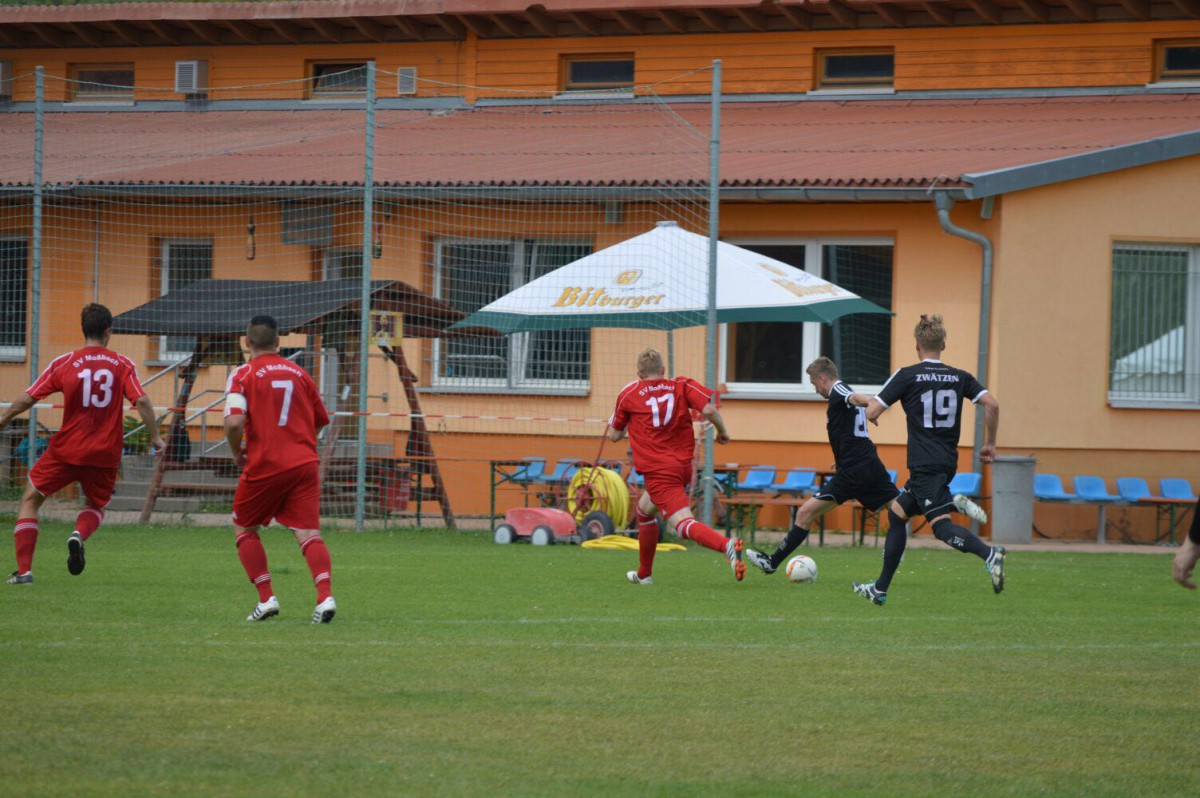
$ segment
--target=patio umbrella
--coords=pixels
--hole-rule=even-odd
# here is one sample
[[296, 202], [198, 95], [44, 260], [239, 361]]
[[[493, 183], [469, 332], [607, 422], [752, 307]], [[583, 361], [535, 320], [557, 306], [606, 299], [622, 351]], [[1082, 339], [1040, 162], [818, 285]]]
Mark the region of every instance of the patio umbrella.
[[[573, 328], [620, 327], [668, 330], [706, 324], [709, 238], [685, 231], [672, 222], [659, 222], [654, 229], [565, 265], [510, 292], [453, 325], [457, 327], [487, 327], [506, 333]], [[726, 242], [717, 242], [716, 321], [829, 322], [852, 313], [889, 313], [889, 311], [821, 278], [784, 263]]]

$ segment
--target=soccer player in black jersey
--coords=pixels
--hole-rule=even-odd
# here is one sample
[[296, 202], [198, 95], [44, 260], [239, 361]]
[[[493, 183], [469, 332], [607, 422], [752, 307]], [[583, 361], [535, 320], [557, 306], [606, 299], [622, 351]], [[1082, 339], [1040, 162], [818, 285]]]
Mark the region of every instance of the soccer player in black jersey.
[[1196, 589], [1196, 585], [1192, 578], [1192, 572], [1200, 556], [1200, 502], [1198, 502], [1193, 514], [1193, 520], [1187, 537], [1183, 542], [1173, 561], [1173, 577], [1182, 586], [1189, 589]]
[[836, 474], [799, 508], [790, 531], [772, 555], [751, 549], [746, 554], [746, 559], [767, 574], [774, 573], [786, 559], [808, 536], [812, 523], [837, 506], [851, 499], [856, 499], [865, 507], [873, 510], [883, 508], [900, 494], [880, 460], [868, 433], [866, 410], [849, 402], [854, 390], [840, 380], [837, 366], [828, 357], [819, 357], [810, 364], [806, 370], [814, 387], [821, 396], [827, 399], [827, 433], [835, 456]]
[[987, 515], [965, 496], [952, 497], [947, 487], [957, 471], [962, 406], [965, 399], [984, 407], [984, 443], [979, 454], [982, 462], [993, 462], [999, 417], [999, 403], [970, 373], [942, 363], [940, 358], [945, 346], [946, 332], [940, 315], [922, 315], [915, 329], [916, 347], [921, 362], [897, 370], [873, 399], [857, 394], [850, 398], [854, 404], [867, 407], [867, 419], [872, 422], [890, 406], [900, 401], [907, 418], [909, 479], [902, 494], [891, 504], [882, 573], [874, 583], [852, 584], [856, 593], [881, 605], [907, 543], [907, 520], [920, 512], [930, 521], [935, 537], [952, 547], [983, 559], [996, 593], [1003, 591], [1005, 550], [1001, 545], [989, 546], [969, 530], [953, 523], [949, 512], [956, 509], [982, 522]]

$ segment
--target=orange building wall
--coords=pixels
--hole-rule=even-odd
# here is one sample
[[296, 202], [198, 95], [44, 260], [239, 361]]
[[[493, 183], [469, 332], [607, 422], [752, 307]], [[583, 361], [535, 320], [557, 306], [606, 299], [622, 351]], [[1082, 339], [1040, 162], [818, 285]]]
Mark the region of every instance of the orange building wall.
[[[1142, 85], [1152, 80], [1154, 41], [1200, 36], [1200, 23], [1193, 21], [822, 31], [585, 38], [479, 39], [472, 34], [465, 41], [388, 44], [62, 49], [0, 51], [0, 57], [14, 61], [14, 75], [29, 73], [39, 64], [47, 69], [47, 100], [63, 100], [68, 63], [134, 62], [139, 100], [180, 99], [172, 93], [175, 60], [209, 60], [212, 99], [302, 99], [307, 61], [372, 58], [382, 72], [394, 72], [401, 67], [417, 67], [419, 79], [454, 84], [418, 83], [420, 96], [509, 97], [559, 91], [559, 60], [563, 54], [634, 53], [636, 65], [635, 83], [663, 95], [709, 93], [710, 74], [684, 75], [722, 58], [726, 94], [793, 93], [813, 90], [816, 49], [890, 45], [895, 48], [895, 90], [987, 89]], [[379, 97], [395, 96], [394, 76], [380, 75]], [[15, 100], [32, 100], [32, 81], [17, 82]]]

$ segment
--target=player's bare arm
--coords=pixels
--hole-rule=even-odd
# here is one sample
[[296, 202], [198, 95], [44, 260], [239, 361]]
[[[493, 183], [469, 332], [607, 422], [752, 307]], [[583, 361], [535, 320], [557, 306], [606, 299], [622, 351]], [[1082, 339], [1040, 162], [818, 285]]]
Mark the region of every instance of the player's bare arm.
[[10, 407], [6, 409], [0, 417], [0, 429], [6, 427], [14, 418], [30, 409], [36, 401], [29, 393], [24, 393], [13, 401]]
[[716, 432], [715, 441], [722, 444], [729, 443], [731, 439], [728, 433], [721, 415], [714, 404], [710, 402], [700, 411], [707, 421], [712, 424]]
[[866, 406], [867, 410], [867, 417], [868, 421], [875, 422], [888, 408], [884, 405], [876, 398], [872, 397], [868, 402]]
[[626, 437], [627, 432], [624, 428], [619, 430], [609, 426], [607, 435], [609, 440], [615, 443], [620, 441]]
[[245, 422], [245, 416], [241, 414], [232, 414], [224, 417], [224, 433], [231, 453], [240, 467], [245, 467], [245, 453], [242, 447]]
[[990, 463], [994, 461], [996, 453], [996, 443], [998, 428], [1000, 408], [998, 402], [992, 394], [990, 392], [982, 394], [977, 403], [983, 407], [984, 415], [984, 441], [980, 451], [980, 461]]
[[135, 407], [144, 425], [149, 432], [152, 453], [165, 451], [166, 443], [159, 432], [153, 404], [148, 395], [144, 395], [135, 400]]

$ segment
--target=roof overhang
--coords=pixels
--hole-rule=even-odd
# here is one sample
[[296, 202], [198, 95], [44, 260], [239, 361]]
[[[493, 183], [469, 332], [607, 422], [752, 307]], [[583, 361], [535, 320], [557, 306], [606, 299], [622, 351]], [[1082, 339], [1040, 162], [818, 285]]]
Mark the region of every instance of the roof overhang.
[[[721, 128], [721, 197], [729, 200], [775, 202], [927, 202], [935, 192], [956, 199], [977, 199], [1200, 154], [1200, 94], [920, 101], [735, 103], [723, 108]], [[453, 110], [378, 110], [373, 172], [379, 200], [427, 200], [696, 201], [707, 194], [709, 108], [694, 103], [670, 106], [670, 115], [650, 106], [592, 107], [465, 107]], [[44, 190], [58, 196], [106, 196], [134, 192], [147, 196], [352, 197], [364, 174], [362, 111], [322, 110], [301, 113], [260, 110], [181, 113], [131, 110], [101, 114], [45, 113]], [[0, 186], [28, 194], [36, 149], [34, 113], [0, 113]]]
[[771, 32], [844, 29], [880, 29], [1200, 19], [1200, 3], [1192, 0], [807, 0], [792, 2], [741, 0], [663, 0], [642, 4], [627, 0], [441, 0], [306, 0], [299, 2], [139, 2], [9, 6], [0, 8], [0, 48], [46, 48], [353, 43], [462, 40], [470, 36], [485, 38], [539, 38]]

